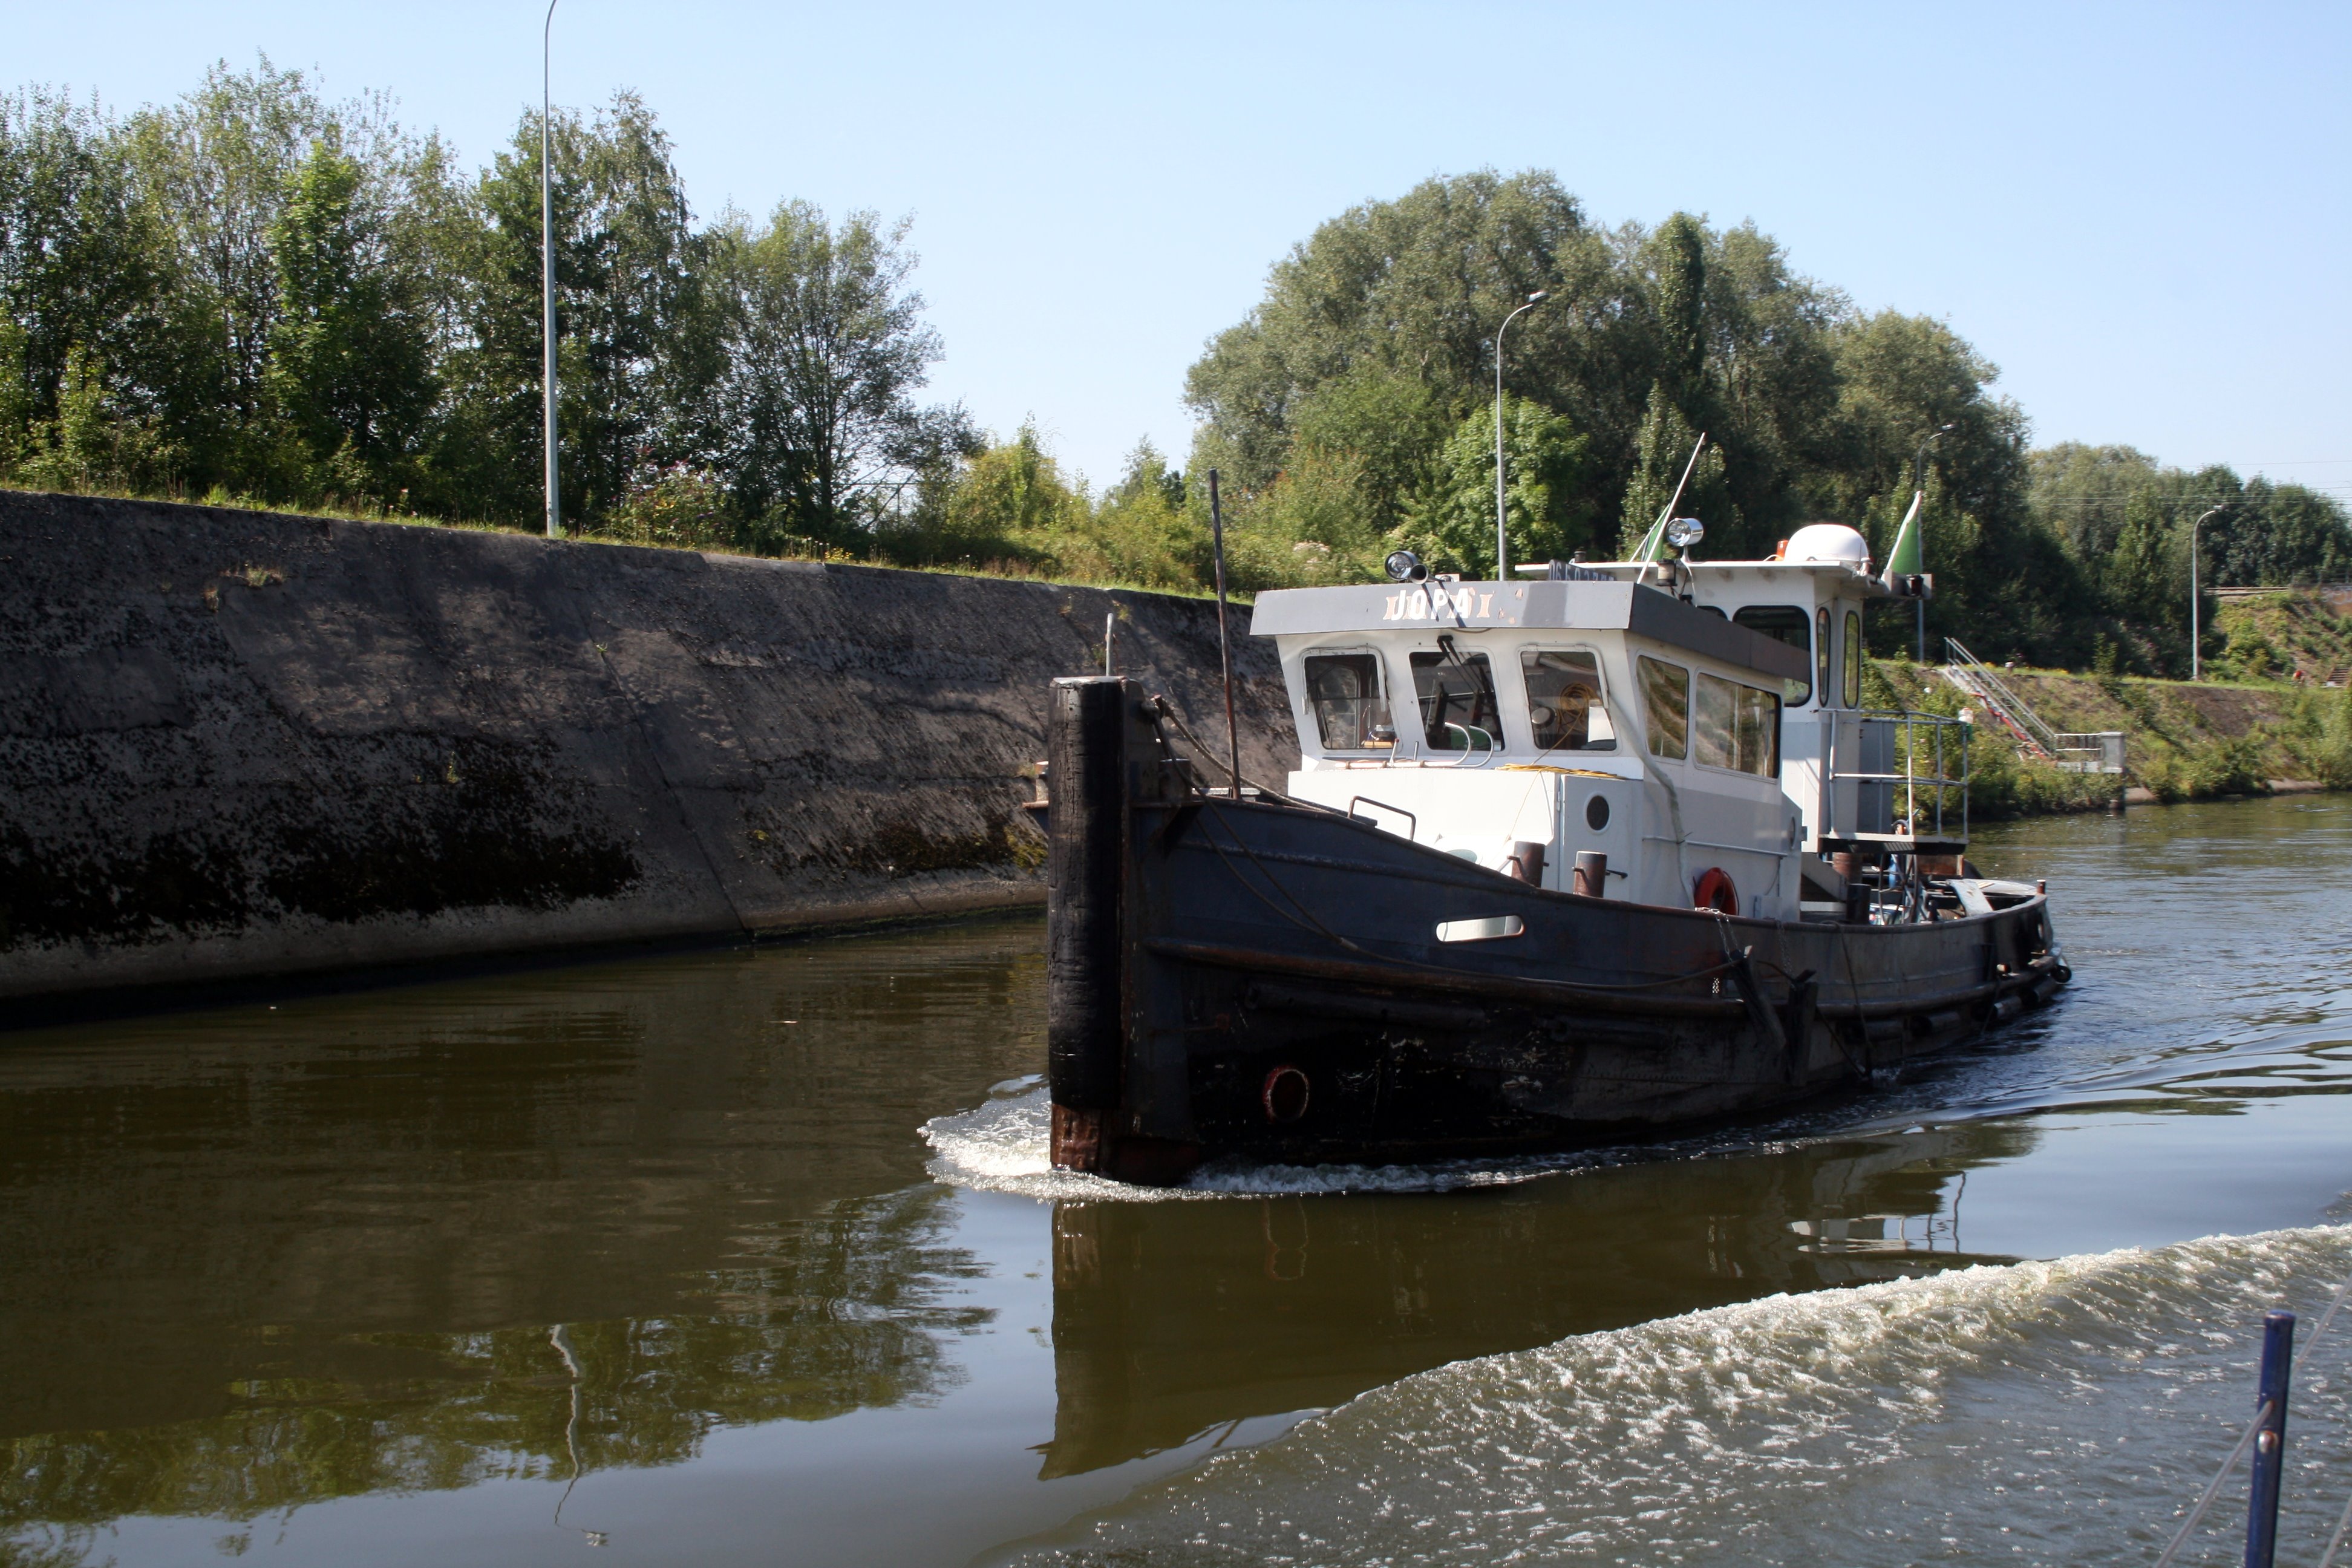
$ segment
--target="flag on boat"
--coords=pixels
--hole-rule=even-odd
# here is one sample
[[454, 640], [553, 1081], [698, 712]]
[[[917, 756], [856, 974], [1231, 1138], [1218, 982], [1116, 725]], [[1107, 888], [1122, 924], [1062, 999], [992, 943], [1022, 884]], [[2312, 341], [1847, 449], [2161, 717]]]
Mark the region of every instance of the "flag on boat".
[[1883, 580], [1889, 588], [1900, 593], [1907, 592], [1904, 580], [1924, 576], [1923, 532], [1920, 518], [1925, 491], [1916, 491], [1900, 526], [1887, 560]]
[[1630, 558], [1636, 563], [1660, 562], [1666, 559], [1667, 543], [1665, 535], [1668, 520], [1667, 512], [1663, 511]]

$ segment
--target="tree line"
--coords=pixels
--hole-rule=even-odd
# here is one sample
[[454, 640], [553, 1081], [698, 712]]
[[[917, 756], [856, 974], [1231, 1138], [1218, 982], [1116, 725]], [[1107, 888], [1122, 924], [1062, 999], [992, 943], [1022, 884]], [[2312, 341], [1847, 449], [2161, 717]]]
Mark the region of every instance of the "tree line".
[[[1517, 559], [1629, 552], [1674, 491], [1698, 431], [1709, 438], [1682, 509], [1707, 523], [1706, 554], [1754, 558], [1811, 520], [1859, 526], [1883, 561], [1917, 481], [1935, 597], [1927, 610], [1931, 658], [1948, 632], [1984, 657], [2187, 674], [2189, 528], [2209, 506], [2227, 507], [2201, 529], [2202, 583], [2286, 584], [2342, 578], [2352, 566], [2352, 525], [2331, 497], [2217, 468], [2184, 474], [2127, 447], [2031, 447], [2023, 411], [1994, 390], [1997, 369], [1948, 325], [1927, 316], [1859, 310], [1839, 291], [1793, 272], [1780, 247], [1750, 224], [1720, 229], [1681, 213], [1653, 227], [1597, 226], [1549, 173], [1430, 179], [1398, 199], [1366, 203], [1324, 224], [1273, 268], [1259, 305], [1212, 342], [1186, 384], [1202, 426], [1193, 460], [1222, 466], [1275, 535], [1314, 540], [1336, 569], [1359, 575], [1391, 541], [1465, 571], [1492, 570], [1495, 336], [1505, 318], [1539, 289], [1549, 297], [1511, 326], [1503, 364], [1509, 530]], [[1908, 626], [1888, 618], [1886, 650], [1908, 647]]]
[[[541, 515], [541, 126], [534, 111], [485, 169], [465, 172], [437, 136], [404, 132], [380, 96], [329, 104], [300, 76], [263, 62], [247, 72], [216, 67], [179, 102], [121, 116], [53, 92], [27, 89], [0, 106], [0, 460], [14, 482], [344, 508], [522, 525]], [[594, 531], [774, 550], [866, 531], [916, 478], [977, 452], [982, 443], [963, 411], [917, 400], [940, 342], [923, 321], [903, 226], [789, 201], [761, 219], [730, 210], [698, 224], [656, 116], [625, 93], [591, 115], [558, 111], [551, 122], [563, 510]]]
[[[2189, 530], [2198, 517], [2204, 583], [2298, 583], [2352, 574], [2352, 527], [2333, 498], [2219, 468], [2183, 473], [2126, 447], [2030, 447], [2028, 422], [1975, 348], [1932, 317], [1859, 310], [1838, 290], [1796, 273], [1769, 236], [1677, 213], [1654, 226], [1598, 225], [1549, 173], [1440, 177], [1328, 220], [1272, 268], [1259, 304], [1209, 342], [1184, 384], [1199, 426], [1181, 467], [1144, 442], [1099, 490], [1064, 472], [1032, 426], [992, 438], [960, 407], [921, 398], [943, 343], [924, 317], [907, 225], [787, 201], [761, 218], [730, 210], [698, 220], [654, 113], [627, 94], [551, 121], [564, 512], [590, 534], [645, 542], [955, 566], [1194, 589], [1211, 579], [1204, 470], [1223, 472], [1232, 576], [1244, 589], [1368, 578], [1399, 544], [1449, 570], [1493, 569], [1495, 331], [1538, 289], [1549, 297], [1512, 326], [1503, 365], [1508, 525], [1516, 559], [1619, 555], [1668, 500], [1699, 432], [1708, 439], [1681, 510], [1707, 522], [1707, 555], [1760, 555], [1806, 521], [1852, 521], [1884, 552], [1921, 474], [1928, 563], [1939, 583], [1928, 622], [1987, 656], [2178, 674], [2188, 667]], [[0, 101], [0, 479], [31, 487], [134, 491], [530, 527], [540, 517], [540, 135], [533, 111], [484, 168], [465, 171], [437, 136], [402, 129], [380, 96], [333, 103], [266, 59], [248, 71], [216, 66], [180, 101], [124, 115], [38, 89]]]

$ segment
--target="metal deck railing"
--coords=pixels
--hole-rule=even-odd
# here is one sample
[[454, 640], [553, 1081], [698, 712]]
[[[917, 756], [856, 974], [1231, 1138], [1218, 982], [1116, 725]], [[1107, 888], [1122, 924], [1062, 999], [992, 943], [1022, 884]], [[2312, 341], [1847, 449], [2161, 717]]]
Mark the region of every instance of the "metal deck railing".
[[[1959, 839], [1969, 836], [1969, 728], [1956, 718], [1906, 710], [1824, 710], [1819, 837], [1895, 833], [1898, 821], [1915, 837], [1949, 837], [1946, 806], [1957, 796]], [[1836, 785], [1846, 781], [1859, 784], [1853, 822], [1839, 820]], [[1851, 726], [1857, 767], [1838, 766], [1839, 743]], [[1899, 817], [1893, 808], [1898, 785], [1903, 804]]]

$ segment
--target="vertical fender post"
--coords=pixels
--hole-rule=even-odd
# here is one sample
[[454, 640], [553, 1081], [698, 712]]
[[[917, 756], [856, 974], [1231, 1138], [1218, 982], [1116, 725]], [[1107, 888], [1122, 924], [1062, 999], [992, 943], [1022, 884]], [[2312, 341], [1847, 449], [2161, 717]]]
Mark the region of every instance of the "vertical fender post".
[[1782, 1009], [1782, 1022], [1787, 1039], [1786, 1079], [1792, 1085], [1801, 1086], [1805, 1081], [1819, 993], [1819, 980], [1814, 972], [1807, 970], [1790, 982], [1789, 994]]
[[1057, 679], [1051, 691], [1048, 745], [1054, 797], [1048, 837], [1047, 1047], [1053, 1163], [1058, 1169], [1100, 1170], [1120, 1095], [1125, 1037], [1123, 886], [1129, 818], [1128, 749], [1129, 682], [1118, 677]]
[[1751, 1028], [1767, 1052], [1778, 1056], [1786, 1051], [1788, 1043], [1781, 1018], [1770, 1004], [1753, 968], [1753, 947], [1743, 948], [1729, 964], [1729, 976], [1745, 1007]]

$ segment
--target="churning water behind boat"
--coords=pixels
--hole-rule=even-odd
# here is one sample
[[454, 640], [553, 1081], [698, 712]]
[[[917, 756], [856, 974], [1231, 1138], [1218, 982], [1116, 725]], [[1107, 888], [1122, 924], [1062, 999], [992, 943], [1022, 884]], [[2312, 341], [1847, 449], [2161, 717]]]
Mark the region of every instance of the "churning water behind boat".
[[[1748, 1302], [1445, 1366], [1372, 1392], [1275, 1440], [1146, 1490], [1091, 1526], [1016, 1554], [1019, 1563], [1376, 1564], [1551, 1563], [2075, 1563], [2153, 1557], [2250, 1411], [2252, 1322], [2280, 1300], [2312, 1310], [2352, 1264], [2352, 1227], [2323, 1226], [2004, 1266]], [[2352, 1334], [2322, 1341], [2296, 1381], [2283, 1543], [2315, 1558], [2352, 1480]], [[2205, 1526], [2216, 1542], [2244, 1527], [2223, 1508]]]
[[1442, 1192], [1514, 1184], [1629, 1155], [1645, 1157], [1654, 1151], [1643, 1149], [1385, 1165], [1328, 1164], [1307, 1166], [1233, 1161], [1204, 1164], [1179, 1186], [1149, 1187], [1052, 1167], [1048, 1149], [1050, 1106], [1045, 1088], [1024, 1083], [1017, 1093], [997, 1096], [978, 1109], [932, 1120], [922, 1131], [936, 1153], [929, 1167], [934, 1177], [950, 1184], [1049, 1200], [1150, 1202], [1284, 1194]]

